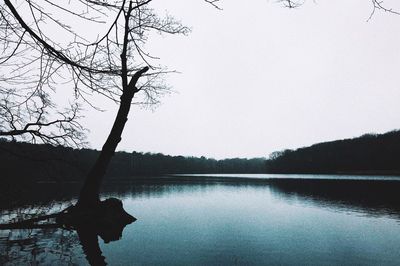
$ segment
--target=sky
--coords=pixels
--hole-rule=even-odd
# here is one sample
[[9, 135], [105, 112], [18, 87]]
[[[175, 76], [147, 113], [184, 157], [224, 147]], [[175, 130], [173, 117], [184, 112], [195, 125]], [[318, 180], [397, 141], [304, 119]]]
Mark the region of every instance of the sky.
[[[266, 157], [274, 151], [299, 148], [320, 142], [354, 137], [369, 133], [381, 133], [400, 128], [400, 33], [400, 16], [376, 11], [371, 20], [367, 21], [372, 10], [371, 1], [366, 0], [308, 1], [298, 9], [287, 9], [275, 1], [255, 0], [248, 4], [237, 0], [221, 1], [222, 10], [218, 10], [199, 0], [182, 1], [174, 0], [154, 0], [153, 7], [160, 12], [167, 12], [192, 29], [188, 36], [155, 36], [148, 41], [147, 48], [152, 54], [160, 57], [159, 63], [181, 73], [168, 75], [165, 81], [172, 87], [174, 92], [162, 98], [160, 106], [153, 110], [137, 107], [132, 109], [118, 149], [123, 151], [156, 152], [173, 155], [202, 156], [217, 158], [248, 157]], [[88, 138], [91, 148], [100, 149], [111, 127], [118, 106], [105, 102], [102, 107], [108, 111], [100, 113], [93, 110], [87, 110], [83, 124], [89, 128]], [[386, 1], [386, 5], [395, 7], [395, 1]]]

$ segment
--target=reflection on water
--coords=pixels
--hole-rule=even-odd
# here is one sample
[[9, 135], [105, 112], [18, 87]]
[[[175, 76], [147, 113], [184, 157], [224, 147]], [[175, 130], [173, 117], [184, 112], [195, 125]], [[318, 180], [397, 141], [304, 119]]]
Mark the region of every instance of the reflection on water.
[[[211, 177], [205, 178], [172, 177], [168, 178], [155, 178], [126, 183], [110, 184], [105, 188], [104, 195], [122, 199], [126, 210], [139, 220], [126, 227], [120, 240], [106, 244], [98, 240], [98, 233], [86, 228], [77, 232], [59, 229], [39, 230], [0, 230], [0, 264], [10, 265], [29, 264], [62, 265], [87, 264], [100, 265], [106, 261], [112, 265], [152, 264], [165, 265], [235, 265], [279, 264], [288, 265], [352, 265], [356, 264], [371, 265], [397, 265], [400, 260], [397, 249], [400, 244], [400, 200], [398, 196], [400, 181], [284, 179], [229, 178]], [[28, 199], [10, 206], [2, 205], [1, 218], [7, 219], [16, 215], [28, 215], [40, 208], [57, 210], [72, 200], [77, 189], [73, 185], [68, 188], [64, 185], [62, 197], [51, 195], [51, 204], [43, 194], [33, 206], [27, 206]], [[48, 185], [42, 184], [41, 191], [49, 191]]]
[[270, 186], [272, 190], [275, 194], [280, 195], [288, 200], [295, 199], [301, 202], [306, 202], [306, 204], [314, 204], [319, 206], [332, 208], [334, 210], [345, 210], [358, 212], [373, 216], [386, 215], [390, 215], [397, 219], [400, 219], [400, 199], [399, 195], [400, 187], [400, 182], [394, 181], [373, 181], [343, 180], [339, 181], [335, 180], [284, 180], [280, 179], [271, 181]]
[[34, 230], [4, 230], [0, 231], [0, 265], [74, 265], [85, 264], [86, 260], [82, 254], [82, 249], [79, 243], [79, 240], [75, 232], [57, 229], [36, 229]]
[[98, 236], [106, 243], [120, 239], [125, 225], [117, 228], [108, 228], [108, 230], [103, 230], [99, 231], [96, 227], [90, 226], [81, 226], [73, 230], [68, 230], [59, 228], [45, 229], [22, 229], [4, 230], [0, 231], [0, 248], [1, 254], [0, 261], [0, 265], [38, 265], [42, 264], [49, 265], [80, 265], [87, 264], [99, 266], [107, 264], [99, 245]]

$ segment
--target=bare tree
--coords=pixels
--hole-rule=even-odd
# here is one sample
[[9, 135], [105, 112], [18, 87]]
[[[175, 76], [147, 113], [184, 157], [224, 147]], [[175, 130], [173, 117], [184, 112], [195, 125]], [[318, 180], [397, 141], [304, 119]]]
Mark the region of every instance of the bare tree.
[[[6, 0], [0, 7], [0, 36], [3, 50], [0, 62], [2, 69], [0, 76], [1, 101], [0, 106], [0, 135], [35, 142], [39, 141], [56, 145], [73, 145], [78, 146], [84, 144], [84, 129], [79, 122], [80, 105], [85, 104], [98, 108], [89, 98], [94, 94], [99, 94], [119, 104], [119, 109], [112, 128], [98, 159], [88, 175], [79, 198], [79, 206], [91, 206], [99, 203], [99, 191], [102, 179], [112, 156], [120, 140], [133, 99], [136, 95], [136, 103], [151, 104], [157, 103], [160, 95], [169, 89], [163, 82], [163, 75], [169, 71], [155, 64], [155, 58], [144, 49], [144, 45], [151, 33], [170, 34], [186, 34], [190, 30], [168, 15], [160, 17], [150, 6], [151, 0], [122, 1], [102, 1], [80, 0], [55, 3], [47, 0], [29, 1], [14, 1]], [[52, 101], [51, 95], [57, 91], [68, 86], [73, 90], [73, 102], [64, 110], [60, 110]], [[91, 25], [86, 29], [102, 26], [102, 31], [99, 35], [91, 36], [70, 25], [72, 20]], [[61, 34], [53, 34], [57, 30]]]

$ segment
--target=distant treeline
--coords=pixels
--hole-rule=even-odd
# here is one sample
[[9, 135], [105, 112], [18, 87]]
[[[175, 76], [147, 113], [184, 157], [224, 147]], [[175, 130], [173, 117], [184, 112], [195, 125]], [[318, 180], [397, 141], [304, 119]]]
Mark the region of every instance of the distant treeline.
[[[263, 158], [245, 159], [238, 158], [218, 160], [202, 157], [169, 156], [158, 153], [118, 152], [115, 155], [107, 172], [107, 178], [131, 178], [137, 176], [145, 176], [169, 174], [184, 174], [188, 173], [197, 174], [226, 173], [302, 173], [319, 174], [323, 173], [330, 174], [400, 174], [400, 131], [392, 131], [382, 135], [367, 134], [357, 138], [321, 143], [295, 150], [287, 150], [272, 153], [268, 161]], [[0, 178], [3, 186], [7, 185], [5, 181], [42, 180], [78, 181], [84, 178], [100, 152], [90, 149], [75, 149], [64, 147], [55, 147], [48, 145], [31, 144], [19, 142], [10, 142], [0, 138]]]
[[269, 159], [266, 163], [267, 173], [330, 173], [345, 174], [400, 174], [400, 131], [397, 130], [383, 134], [367, 134], [357, 138], [341, 140], [316, 144], [309, 147], [302, 148], [295, 150], [287, 150], [272, 153]]
[[[14, 178], [32, 180], [52, 180], [56, 179], [63, 180], [82, 180], [93, 164], [100, 151], [89, 149], [75, 149], [64, 147], [55, 147], [48, 145], [31, 144], [18, 142], [11, 142], [0, 139], [0, 176], [9, 179]], [[238, 158], [218, 160], [202, 157], [169, 156], [169, 155], [146, 153], [130, 152], [117, 152], [113, 158], [107, 173], [107, 178], [129, 178], [135, 176], [140, 176], [170, 174], [201, 173], [265, 173], [265, 158], [243, 159]]]

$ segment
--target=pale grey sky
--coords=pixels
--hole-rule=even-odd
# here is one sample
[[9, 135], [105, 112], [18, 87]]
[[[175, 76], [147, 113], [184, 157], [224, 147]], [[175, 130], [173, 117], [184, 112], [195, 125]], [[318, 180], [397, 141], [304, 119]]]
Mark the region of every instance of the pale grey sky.
[[[134, 107], [130, 116], [118, 150], [130, 151], [159, 152], [174, 155], [188, 155], [220, 158], [231, 157], [251, 157], [268, 156], [271, 152], [288, 148], [296, 148], [323, 141], [354, 137], [370, 132], [380, 133], [400, 128], [400, 16], [377, 12], [371, 20], [367, 23], [372, 7], [369, 0], [308, 1], [300, 8], [293, 10], [286, 9], [274, 1], [258, 0], [247, 2], [237, 0], [221, 1], [222, 11], [218, 11], [199, 0], [182, 1], [174, 0], [154, 0], [154, 7], [161, 11], [166, 11], [193, 29], [189, 36], [170, 36], [154, 38], [148, 44], [148, 50], [162, 59], [158, 62], [182, 73], [169, 76], [166, 81], [177, 91], [163, 98], [162, 105], [153, 111], [146, 110]], [[111, 104], [104, 104], [108, 111], [104, 113], [89, 111], [84, 122], [91, 131], [88, 136], [92, 148], [101, 148], [111, 126], [117, 107]], [[395, 1], [386, 1], [387, 6], [400, 7]]]

